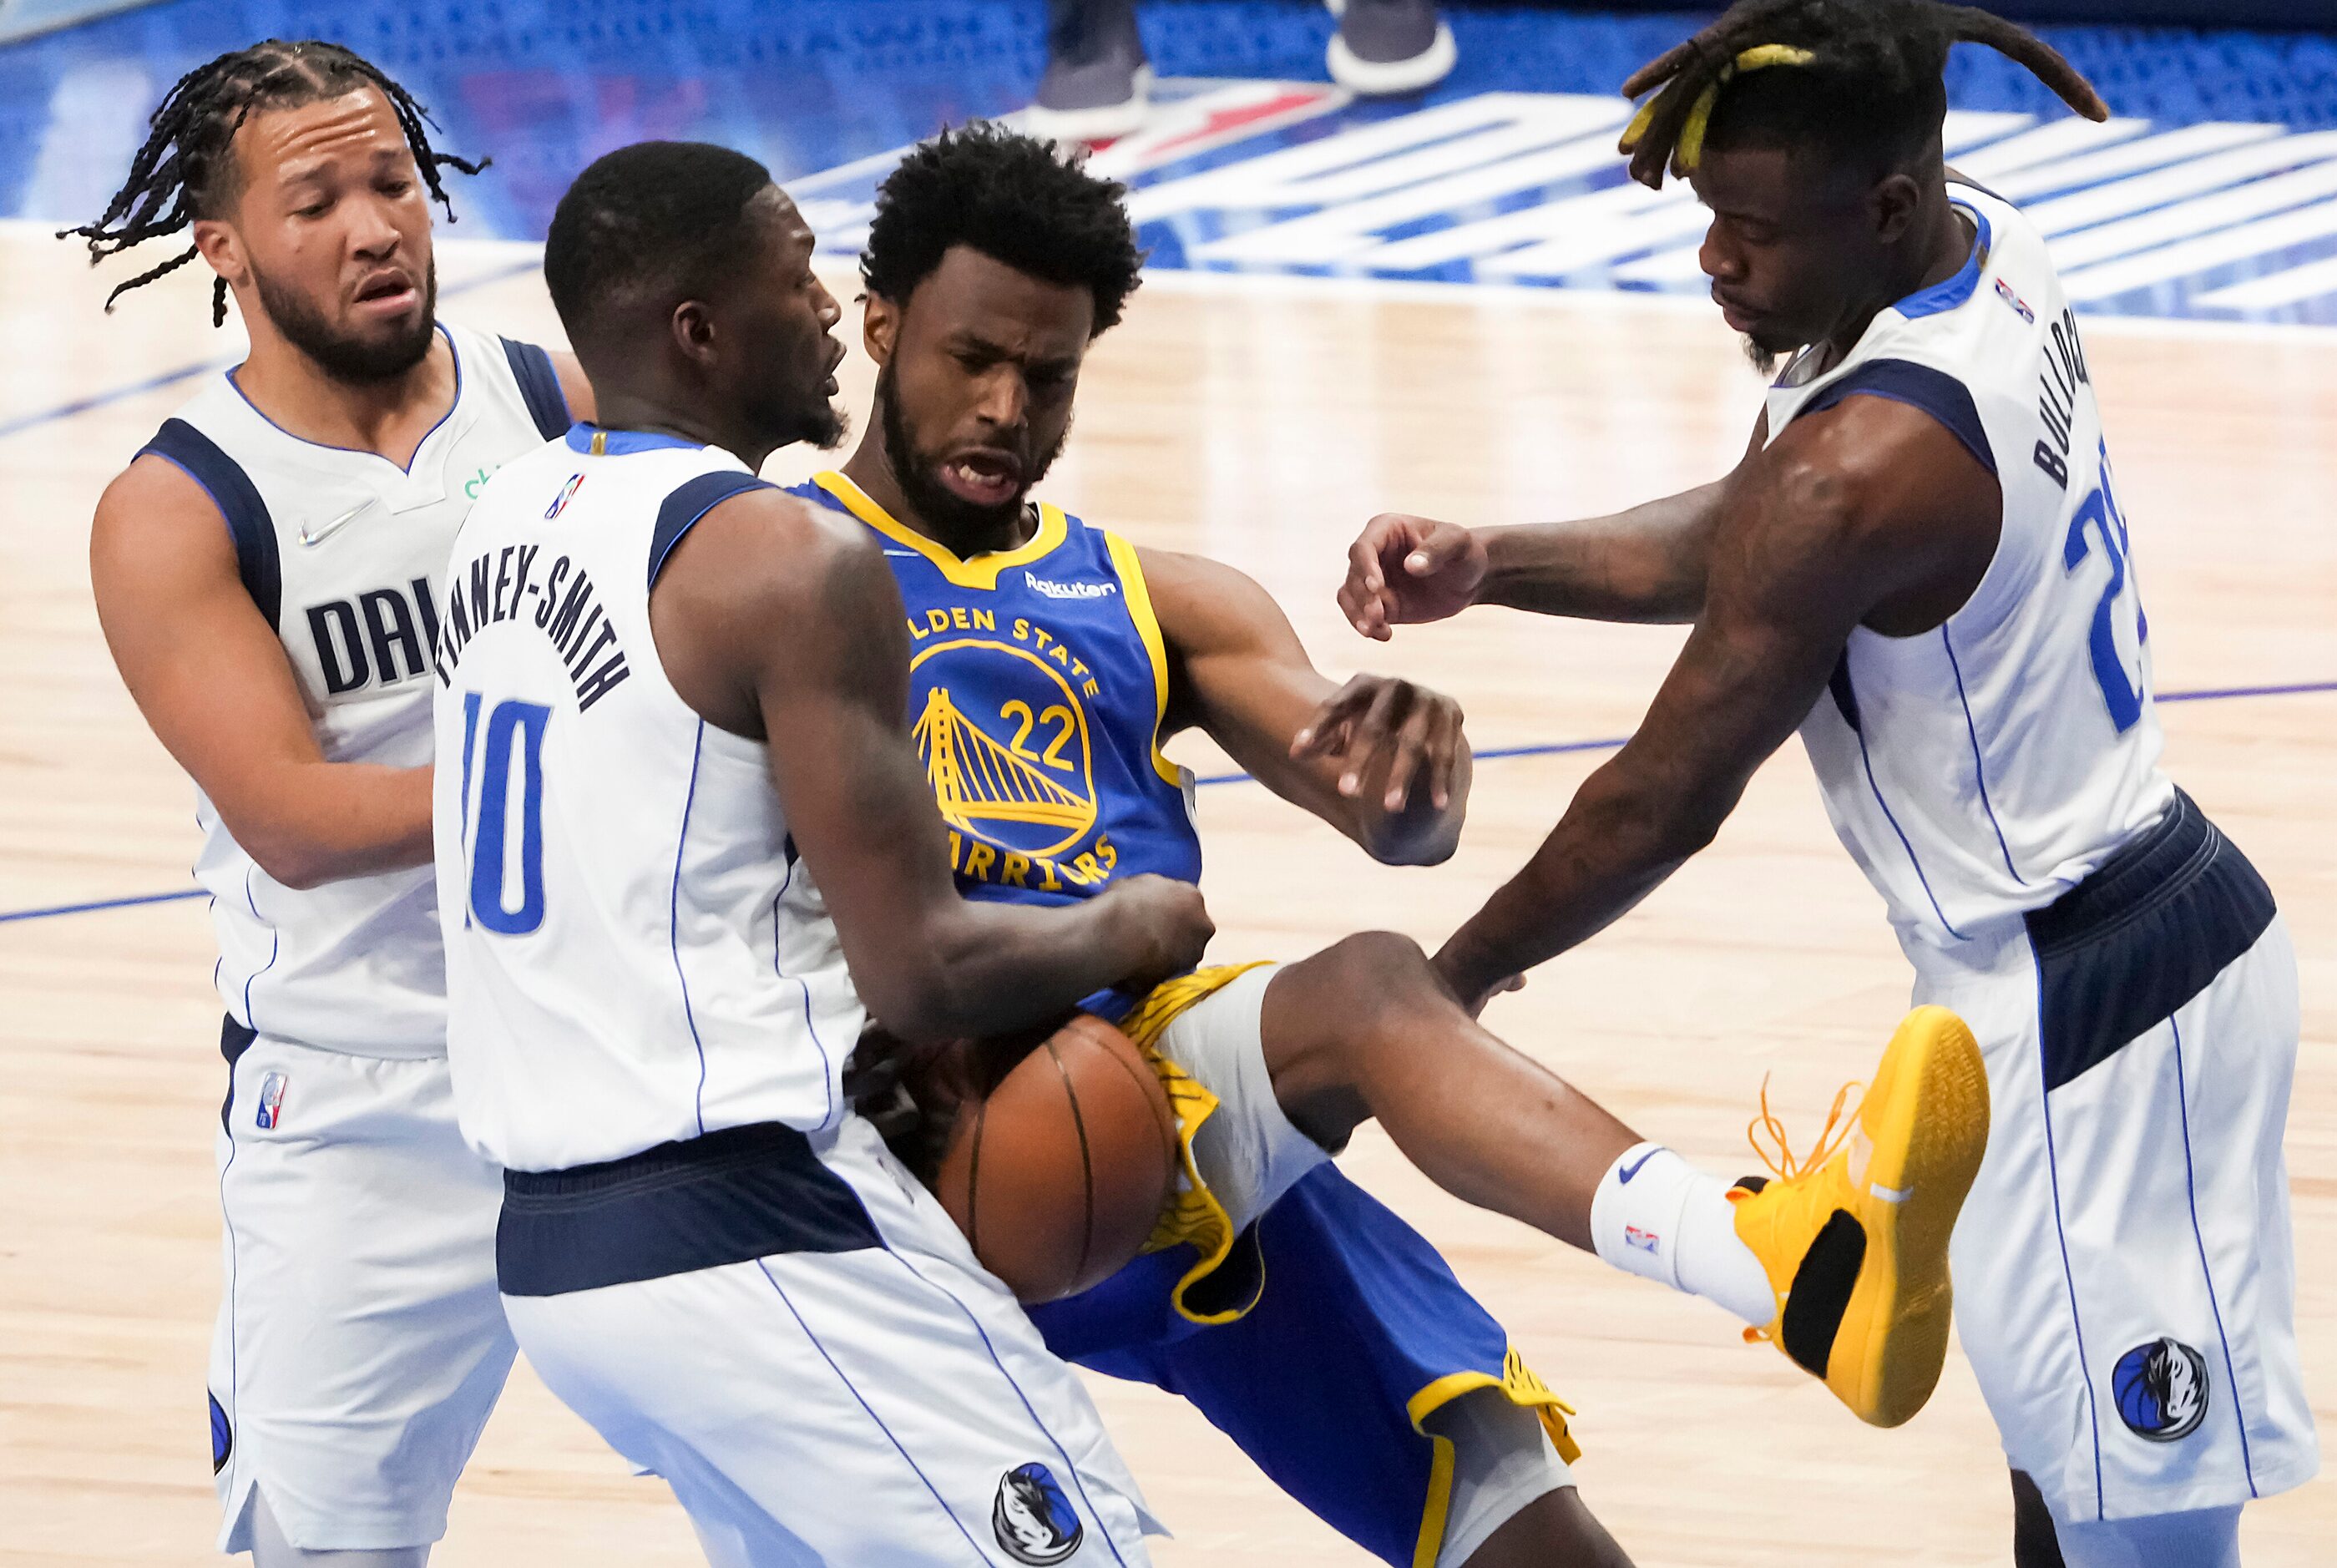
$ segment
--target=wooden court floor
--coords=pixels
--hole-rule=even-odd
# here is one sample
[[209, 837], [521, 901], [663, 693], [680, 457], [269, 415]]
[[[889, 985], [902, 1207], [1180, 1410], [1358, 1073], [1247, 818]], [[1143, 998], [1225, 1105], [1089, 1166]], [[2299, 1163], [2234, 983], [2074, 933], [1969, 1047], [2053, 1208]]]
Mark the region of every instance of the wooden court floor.
[[[1397, 507], [1488, 522], [1600, 511], [1711, 477], [1742, 449], [1758, 388], [1709, 308], [1603, 300], [1200, 283], [1159, 279], [1090, 361], [1077, 433], [1046, 493], [1147, 543], [1213, 553], [1257, 574], [1284, 603], [1325, 669], [1395, 668], [1458, 694], [1480, 749], [1595, 740], [1628, 733], [1677, 643], [1676, 632], [1560, 625], [1491, 612], [1375, 648], [1346, 632], [1330, 600], [1345, 543], [1373, 511]], [[203, 905], [185, 900], [0, 924], [0, 1564], [199, 1564], [214, 1559], [202, 1384], [220, 1257], [211, 1146], [222, 1083]], [[1972, 1564], [2009, 1561], [2003, 1465], [1968, 1369], [1956, 1358], [1930, 1409], [1899, 1432], [1866, 1431], [1768, 1348], [1745, 1348], [1716, 1309], [1635, 1281], [1435, 1191], [1367, 1130], [1348, 1169], [1437, 1240], [1548, 1381], [1579, 1406], [1584, 1494], [1645, 1564]], [[121, 692], [93, 619], [84, 564], [87, 519], [101, 486], [189, 389], [140, 385], [235, 351], [235, 328], [213, 333], [195, 268], [101, 316], [101, 288], [66, 249], [26, 224], [0, 229], [0, 913], [182, 889], [196, 841], [187, 786]], [[1904, 1004], [1910, 979], [1874, 897], [1832, 838], [1797, 748], [1764, 770], [1721, 840], [1631, 917], [1493, 1008], [1493, 1026], [1656, 1135], [1720, 1170], [1752, 1170], [1742, 1131], [1762, 1081], [1806, 1138], [1841, 1081], [1862, 1073]], [[2337, 678], [2337, 338], [2099, 323], [2088, 334], [2148, 602], [2161, 691], [2270, 687]], [[2307, 1377], [2325, 1429], [2337, 1405], [2337, 691], [2168, 704], [2168, 767], [2264, 867], [2303, 956], [2306, 1034], [2290, 1133]], [[1298, 956], [1363, 924], [1439, 940], [1521, 860], [1599, 754], [1569, 752], [1483, 761], [1462, 850], [1437, 871], [1384, 870], [1251, 785], [1202, 791], [1221, 956]], [[635, 1479], [521, 1368], [463, 1485], [439, 1564], [658, 1564], [699, 1560], [662, 1484]], [[1158, 1548], [1163, 1565], [1361, 1564], [1365, 1559], [1286, 1500], [1189, 1409], [1150, 1390], [1098, 1381], [1104, 1413], [1177, 1540]], [[444, 313], [513, 336], [558, 336], [524, 249], [445, 246]], [[2337, 1486], [2326, 1480], [2251, 1510], [2244, 1538], [2251, 1565], [2326, 1563], [2337, 1549]], [[868, 368], [856, 356], [847, 395], [859, 409]], [[783, 454], [773, 475], [795, 478], [812, 460]], [[1208, 773], [1222, 764], [1188, 743], [1181, 759]]]

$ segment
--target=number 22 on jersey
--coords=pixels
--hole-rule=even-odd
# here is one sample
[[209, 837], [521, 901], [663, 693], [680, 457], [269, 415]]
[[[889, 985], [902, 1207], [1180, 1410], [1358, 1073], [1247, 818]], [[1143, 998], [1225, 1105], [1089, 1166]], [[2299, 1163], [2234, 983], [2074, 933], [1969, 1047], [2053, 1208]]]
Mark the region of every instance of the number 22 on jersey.
[[2105, 443], [2101, 450], [2098, 481], [2071, 517], [2064, 552], [2065, 569], [2074, 574], [2089, 555], [2097, 540], [2110, 566], [2110, 576], [2094, 610], [2088, 636], [2092, 670], [2117, 732], [2123, 734], [2139, 720], [2145, 694], [2140, 681], [2128, 673], [2120, 652], [2117, 630], [2120, 598], [2129, 602], [2134, 642], [2138, 651], [2147, 639], [2147, 621], [2140, 606], [2138, 590], [2128, 594], [2130, 532], [2115, 499]]

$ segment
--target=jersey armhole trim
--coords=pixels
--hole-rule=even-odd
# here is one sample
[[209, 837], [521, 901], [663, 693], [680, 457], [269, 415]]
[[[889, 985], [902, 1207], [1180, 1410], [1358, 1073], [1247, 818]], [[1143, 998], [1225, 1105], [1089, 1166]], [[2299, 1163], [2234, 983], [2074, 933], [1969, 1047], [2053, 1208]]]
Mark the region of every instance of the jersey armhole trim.
[[1863, 362], [1814, 395], [1795, 415], [1796, 418], [1832, 408], [1851, 396], [1871, 396], [1903, 404], [1928, 414], [1949, 431], [1995, 477], [2000, 472], [1985, 428], [1970, 390], [1956, 377], [1930, 367], [1906, 360], [1884, 358]]
[[527, 411], [540, 435], [547, 441], [560, 437], [572, 423], [571, 412], [548, 352], [538, 346], [500, 337], [500, 342]]
[[225, 521], [238, 561], [239, 575], [247, 592], [273, 631], [280, 628], [281, 570], [275, 526], [268, 507], [243, 467], [193, 426], [180, 418], [168, 419], [138, 455], [154, 455], [179, 468], [204, 490]]
[[647, 585], [653, 588], [670, 553], [692, 526], [720, 503], [750, 491], [779, 488], [754, 475], [744, 472], [720, 471], [696, 475], [674, 490], [660, 505], [653, 530], [648, 559]]
[[[1184, 777], [1176, 765], [1167, 759], [1160, 744], [1168, 710], [1168, 662], [1164, 640], [1137, 552], [1124, 537], [1108, 530], [1098, 529], [1105, 542], [1109, 556], [1122, 586], [1124, 600], [1132, 622], [1147, 652], [1154, 677], [1156, 710], [1151, 751], [1155, 770], [1165, 781], [1182, 789]], [[1042, 506], [1042, 514], [1056, 509]]]

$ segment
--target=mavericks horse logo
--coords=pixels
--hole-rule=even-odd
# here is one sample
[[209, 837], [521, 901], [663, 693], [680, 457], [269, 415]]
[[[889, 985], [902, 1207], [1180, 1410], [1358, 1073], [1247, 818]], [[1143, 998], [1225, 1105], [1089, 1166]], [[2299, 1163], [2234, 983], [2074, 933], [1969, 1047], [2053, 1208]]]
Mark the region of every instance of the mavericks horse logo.
[[2149, 1442], [2176, 1442], [2197, 1430], [2207, 1411], [2209, 1387], [2205, 1360], [2198, 1351], [2170, 1338], [2162, 1338], [2127, 1350], [2117, 1363], [2112, 1378], [2117, 1411], [2129, 1428]]
[[1032, 1462], [1020, 1466], [1002, 1476], [993, 1506], [993, 1530], [999, 1543], [1017, 1563], [1034, 1565], [1057, 1564], [1073, 1555], [1083, 1539], [1083, 1524], [1059, 1483], [1042, 1463]]

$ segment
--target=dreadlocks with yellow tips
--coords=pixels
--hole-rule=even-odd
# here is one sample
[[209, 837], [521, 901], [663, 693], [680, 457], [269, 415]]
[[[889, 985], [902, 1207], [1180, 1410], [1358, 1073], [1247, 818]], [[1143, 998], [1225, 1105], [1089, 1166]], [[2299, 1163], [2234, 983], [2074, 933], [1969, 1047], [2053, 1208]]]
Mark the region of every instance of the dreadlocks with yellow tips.
[[1715, 23], [1640, 69], [1622, 87], [1627, 97], [1658, 89], [1633, 118], [1620, 142], [1636, 181], [1660, 189], [1667, 169], [1682, 178], [1697, 169], [1716, 113], [1734, 113], [1730, 83], [1756, 72], [1793, 81], [1761, 93], [1778, 129], [1840, 145], [1854, 142], [1886, 159], [1912, 151], [1911, 142], [1936, 134], [1946, 108], [1942, 79], [1951, 46], [1959, 42], [1984, 43], [2029, 69], [2077, 113], [2096, 122], [2108, 118], [2108, 109], [2090, 84], [2058, 52], [2026, 30], [1979, 8], [1931, 0], [1740, 0]]

